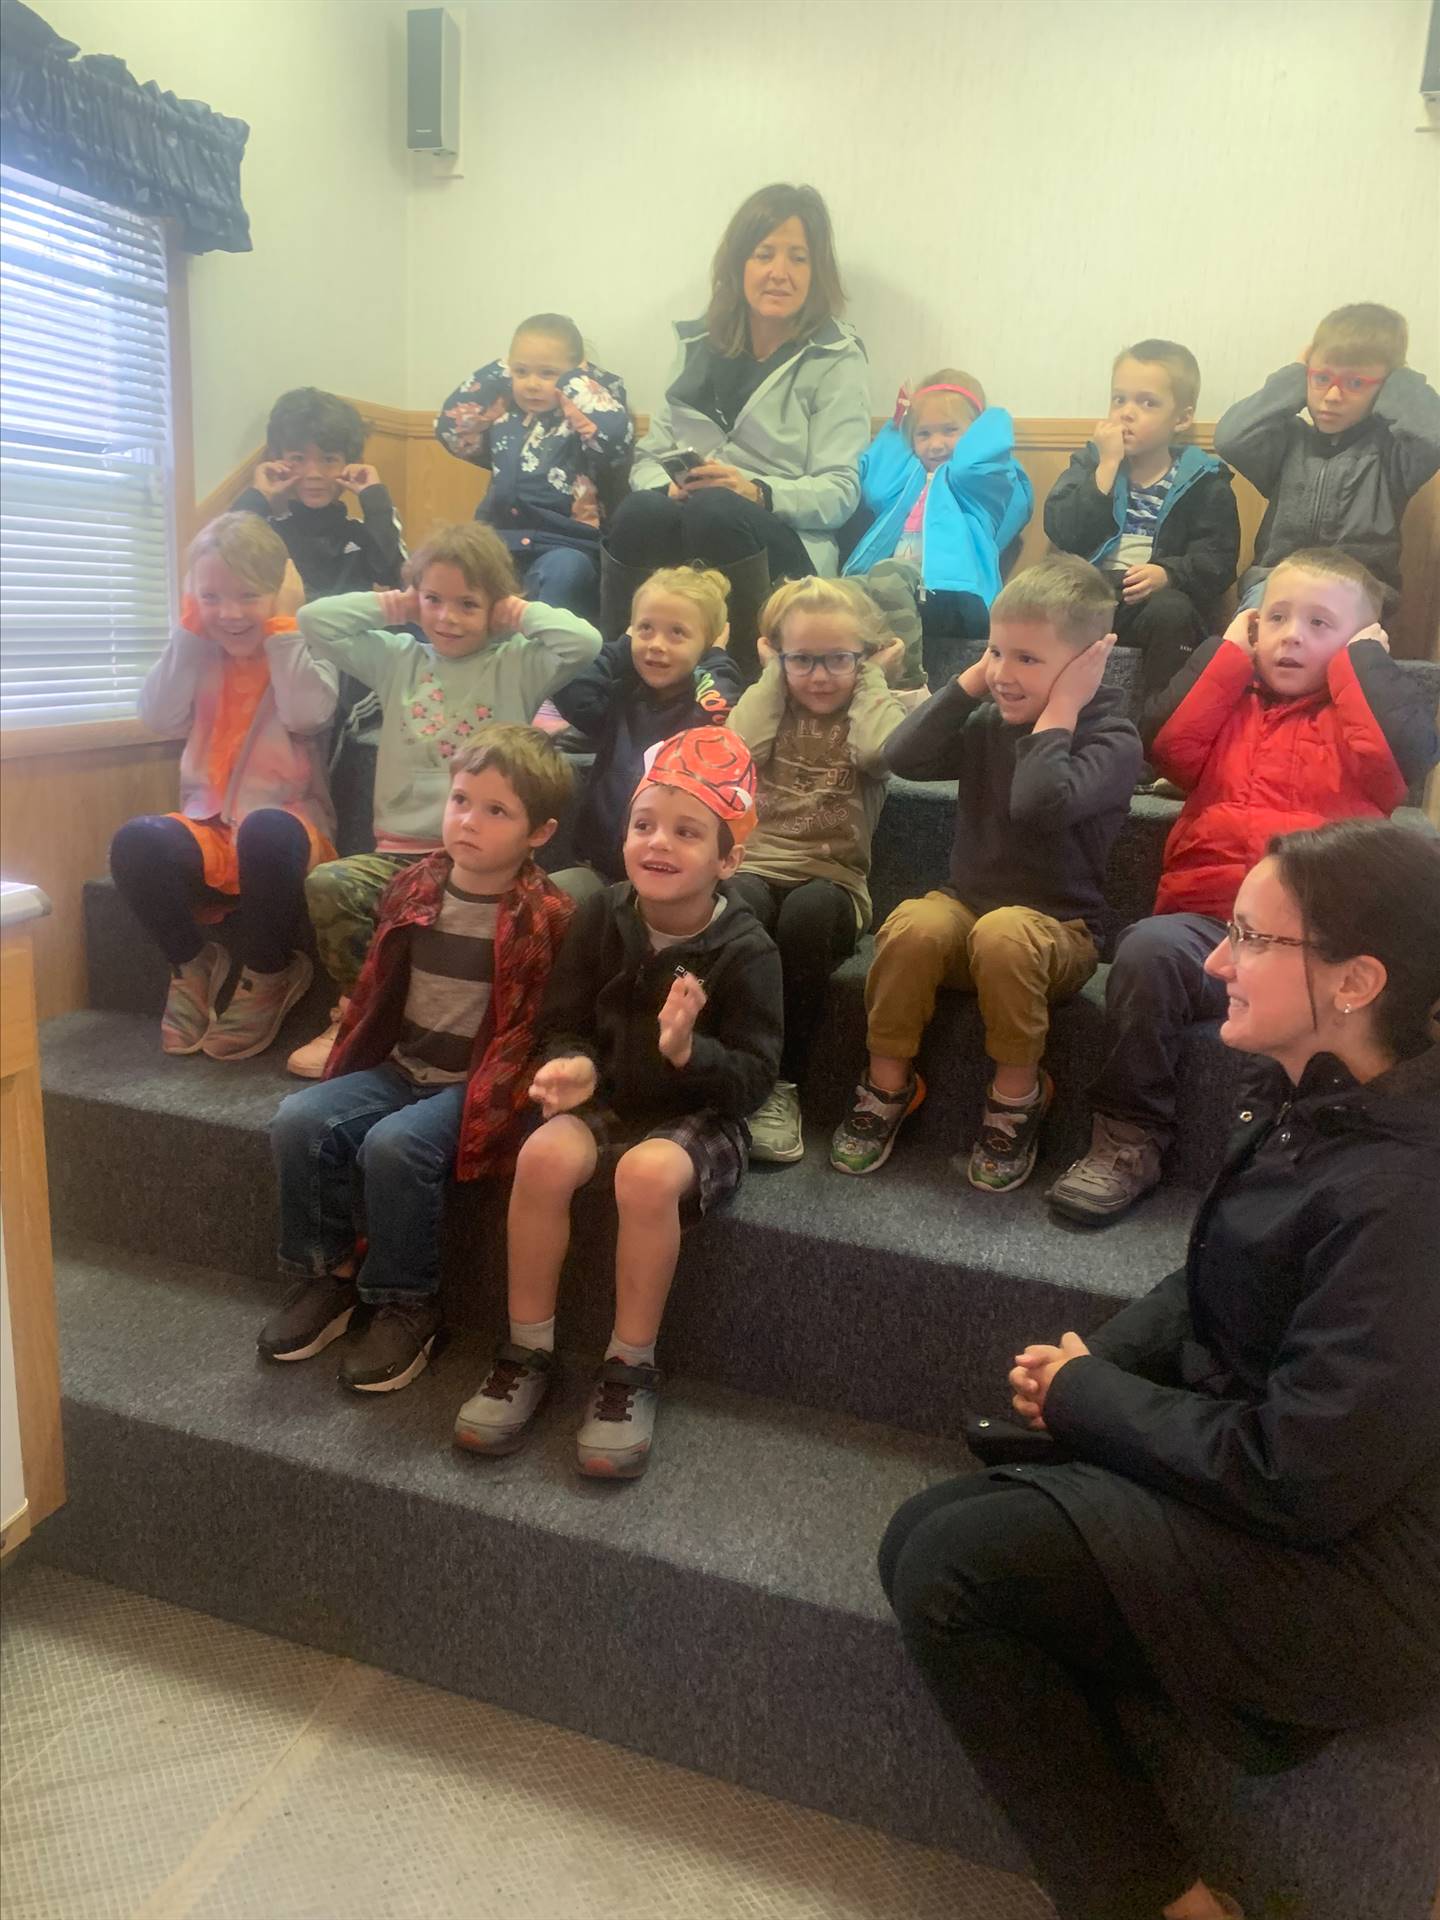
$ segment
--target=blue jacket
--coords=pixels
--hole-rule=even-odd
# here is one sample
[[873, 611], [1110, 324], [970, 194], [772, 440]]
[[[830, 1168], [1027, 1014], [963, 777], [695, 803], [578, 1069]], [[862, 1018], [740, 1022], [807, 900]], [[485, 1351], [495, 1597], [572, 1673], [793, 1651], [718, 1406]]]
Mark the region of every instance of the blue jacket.
[[[923, 584], [928, 591], [958, 591], [980, 595], [988, 606], [1001, 588], [1000, 556], [1027, 524], [1035, 504], [1029, 478], [1015, 460], [1013, 420], [1004, 408], [987, 408], [957, 443], [947, 463], [935, 472], [926, 502], [923, 531]], [[845, 563], [845, 574], [863, 573], [895, 553], [907, 517], [925, 484], [925, 469], [896, 424], [886, 424], [860, 459], [862, 499], [876, 517]]]
[[[1203, 616], [1235, 579], [1240, 543], [1239, 520], [1228, 467], [1216, 455], [1187, 444], [1175, 447], [1175, 474], [1156, 523], [1152, 560], [1164, 568], [1171, 586], [1186, 594]], [[1113, 551], [1125, 524], [1129, 493], [1126, 466], [1122, 461], [1111, 495], [1101, 493], [1093, 480], [1100, 458], [1092, 441], [1073, 455], [1066, 472], [1057, 479], [1045, 502], [1044, 525], [1052, 544], [1060, 550], [1079, 554], [1097, 564]]]
[[[503, 358], [480, 368], [447, 399], [436, 421], [436, 437], [452, 453], [493, 473], [490, 487], [474, 516], [492, 525], [511, 550], [544, 534], [547, 544], [592, 548], [598, 545], [601, 525], [622, 494], [634, 442], [634, 428], [621, 378], [593, 364], [569, 372], [557, 383], [561, 393], [596, 429], [588, 437], [572, 427], [560, 407], [540, 416], [519, 413], [510, 399], [509, 365]], [[477, 425], [478, 417], [497, 399], [507, 399], [507, 411], [488, 429]]]

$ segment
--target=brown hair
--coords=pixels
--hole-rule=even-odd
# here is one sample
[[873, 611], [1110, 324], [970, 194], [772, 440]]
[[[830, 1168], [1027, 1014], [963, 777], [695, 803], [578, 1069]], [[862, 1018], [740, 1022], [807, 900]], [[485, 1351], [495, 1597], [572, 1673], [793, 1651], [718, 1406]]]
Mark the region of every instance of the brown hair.
[[930, 374], [916, 386], [901, 421], [901, 431], [908, 444], [913, 441], [916, 406], [923, 397], [933, 406], [948, 403], [952, 409], [966, 408], [972, 421], [978, 417], [978, 411], [969, 405], [963, 395], [950, 393], [925, 394], [923, 390], [930, 387], [962, 386], [975, 395], [981, 411], [987, 404], [984, 389], [977, 377], [961, 369], [942, 368]]
[[584, 344], [579, 330], [570, 317], [557, 313], [539, 313], [526, 318], [514, 330], [512, 341], [524, 334], [534, 334], [556, 339], [564, 346], [573, 367], [579, 365], [584, 360]]
[[1354, 365], [1375, 362], [1393, 370], [1404, 365], [1408, 348], [1408, 327], [1403, 315], [1378, 303], [1362, 302], [1339, 307], [1325, 316], [1316, 329], [1312, 352], [1318, 352], [1323, 348], [1324, 354], [1342, 364]]
[[574, 766], [544, 733], [533, 727], [492, 721], [481, 726], [470, 743], [451, 762], [451, 773], [474, 775], [493, 767], [511, 786], [525, 811], [531, 831], [558, 817], [573, 795], [575, 780]]
[[458, 568], [470, 588], [485, 595], [491, 603], [518, 593], [518, 585], [511, 557], [496, 533], [486, 525], [474, 521], [439, 528], [407, 561], [404, 577], [409, 585], [420, 586], [426, 569], [433, 564], [447, 564]]
[[991, 608], [991, 627], [1001, 620], [1041, 622], [1052, 626], [1060, 638], [1079, 652], [1109, 632], [1116, 604], [1114, 590], [1097, 568], [1074, 554], [1056, 553], [1021, 571], [1002, 589]]
[[1177, 342], [1156, 338], [1146, 338], [1119, 351], [1112, 364], [1112, 381], [1115, 368], [1126, 358], [1163, 367], [1170, 381], [1174, 400], [1179, 408], [1193, 411], [1199, 399], [1201, 379], [1198, 361], [1190, 350]]
[[893, 639], [881, 611], [859, 581], [851, 578], [829, 579], [809, 576], [783, 583], [764, 603], [759, 618], [760, 632], [776, 652], [780, 651], [784, 621], [795, 612], [843, 615], [853, 619], [864, 655], [872, 655]]
[[744, 293], [744, 269], [753, 251], [764, 238], [791, 217], [800, 218], [810, 251], [811, 281], [807, 300], [793, 323], [791, 337], [803, 341], [843, 310], [845, 297], [835, 256], [830, 217], [822, 197], [812, 186], [774, 183], [752, 193], [732, 216], [713, 259], [711, 274], [712, 290], [706, 321], [710, 339], [723, 357], [734, 358], [749, 348], [749, 312]]
[[308, 387], [288, 391], [277, 399], [267, 422], [267, 452], [274, 457], [315, 444], [322, 452], [341, 456], [348, 463], [359, 462], [363, 457], [365, 430], [359, 414], [351, 403], [325, 390]]
[[268, 522], [250, 512], [229, 512], [208, 523], [194, 536], [187, 553], [187, 571], [204, 555], [214, 554], [246, 585], [258, 592], [273, 595], [279, 592], [290, 556], [283, 541]]
[[1384, 590], [1381, 584], [1362, 562], [1338, 548], [1309, 548], [1295, 551], [1276, 564], [1269, 578], [1286, 569], [1297, 570], [1315, 577], [1342, 581], [1355, 588], [1372, 621], [1379, 619], [1384, 603]]
[[729, 582], [724, 574], [697, 565], [659, 569], [650, 575], [635, 592], [631, 605], [632, 621], [643, 594], [653, 591], [666, 593], [690, 602], [700, 617], [708, 648], [714, 646], [726, 624]]

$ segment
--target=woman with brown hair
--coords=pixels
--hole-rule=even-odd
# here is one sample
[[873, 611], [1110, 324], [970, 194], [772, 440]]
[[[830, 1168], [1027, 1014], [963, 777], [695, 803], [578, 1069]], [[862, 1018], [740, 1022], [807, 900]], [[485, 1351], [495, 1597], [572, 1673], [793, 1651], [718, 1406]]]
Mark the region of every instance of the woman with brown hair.
[[602, 625], [608, 639], [621, 630], [635, 589], [656, 568], [700, 561], [722, 569], [730, 579], [731, 652], [753, 674], [756, 616], [773, 580], [837, 571], [837, 531], [859, 504], [858, 459], [869, 438], [869, 402], [864, 350], [853, 330], [837, 318], [844, 302], [828, 212], [814, 188], [775, 183], [752, 194], [733, 216], [714, 258], [710, 307], [702, 319], [678, 324], [679, 363], [636, 451], [629, 496], [614, 517], [602, 555]]

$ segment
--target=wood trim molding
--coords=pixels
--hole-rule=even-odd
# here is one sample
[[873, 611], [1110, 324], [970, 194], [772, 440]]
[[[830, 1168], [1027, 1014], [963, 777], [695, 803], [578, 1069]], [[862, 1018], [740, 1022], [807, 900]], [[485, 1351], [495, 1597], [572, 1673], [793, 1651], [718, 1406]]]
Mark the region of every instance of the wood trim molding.
[[156, 735], [137, 718], [125, 717], [112, 720], [64, 723], [58, 725], [7, 729], [0, 733], [0, 762], [46, 757], [58, 754], [108, 752], [138, 747], [172, 747], [177, 757], [183, 743], [180, 738]]

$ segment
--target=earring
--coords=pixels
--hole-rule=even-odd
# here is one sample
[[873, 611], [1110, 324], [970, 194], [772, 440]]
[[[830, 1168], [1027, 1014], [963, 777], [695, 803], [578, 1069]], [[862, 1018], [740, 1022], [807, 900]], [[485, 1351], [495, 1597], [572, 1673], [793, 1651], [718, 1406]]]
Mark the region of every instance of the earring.
[[1347, 1003], [1341, 1007], [1340, 1011], [1343, 1016], [1348, 1016], [1352, 1011], [1351, 1005]]

